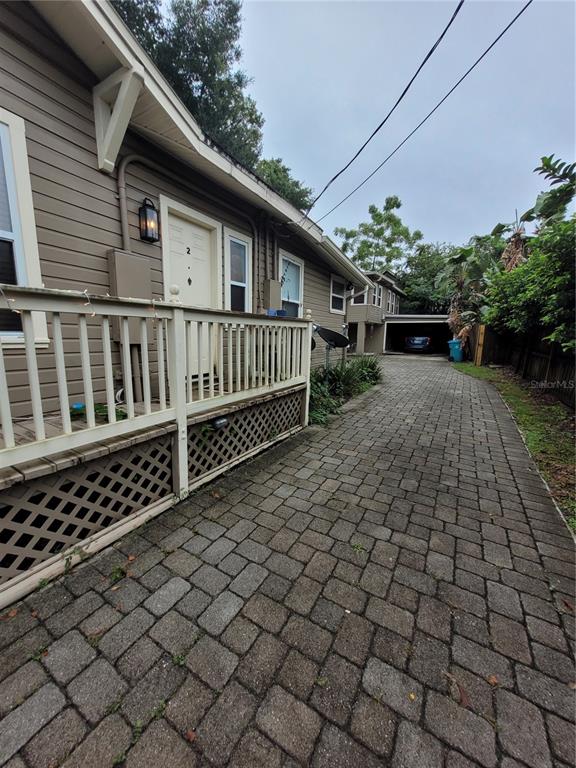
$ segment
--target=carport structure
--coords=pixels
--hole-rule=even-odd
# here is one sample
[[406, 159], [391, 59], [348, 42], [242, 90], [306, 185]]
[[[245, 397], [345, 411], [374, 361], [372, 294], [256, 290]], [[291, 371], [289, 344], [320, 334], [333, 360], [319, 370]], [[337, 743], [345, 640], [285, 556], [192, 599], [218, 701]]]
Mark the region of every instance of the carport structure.
[[397, 314], [385, 314], [383, 320], [383, 335], [382, 352], [387, 353], [400, 352], [404, 350], [404, 341], [406, 336], [429, 336], [432, 340], [432, 348], [434, 352], [448, 352], [447, 342], [453, 337], [448, 326], [448, 316], [444, 314], [440, 315], [422, 314], [407, 315]]

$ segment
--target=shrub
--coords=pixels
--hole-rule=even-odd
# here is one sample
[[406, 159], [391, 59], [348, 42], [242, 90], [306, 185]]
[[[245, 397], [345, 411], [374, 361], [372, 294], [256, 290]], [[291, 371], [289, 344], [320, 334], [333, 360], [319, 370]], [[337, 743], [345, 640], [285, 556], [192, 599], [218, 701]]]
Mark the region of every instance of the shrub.
[[337, 413], [342, 402], [368, 389], [375, 384], [381, 381], [381, 373], [378, 358], [370, 357], [355, 358], [347, 363], [341, 363], [328, 369], [320, 368], [313, 370], [310, 377], [310, 409], [309, 422], [313, 424], [326, 424], [330, 414]]
[[330, 393], [339, 398], [346, 400], [358, 394], [361, 390], [361, 381], [358, 369], [354, 363], [341, 363], [326, 370], [325, 374], [327, 383]]
[[341, 401], [332, 396], [325, 380], [325, 371], [322, 367], [311, 371], [310, 378], [310, 392], [309, 423], [323, 425], [327, 423], [329, 415], [337, 413], [341, 405]]
[[381, 382], [382, 376], [379, 361], [376, 357], [361, 357], [351, 361], [350, 365], [354, 365], [357, 369], [361, 382], [371, 385], [371, 386]]
[[529, 255], [526, 261], [510, 271], [497, 274], [488, 286], [486, 322], [498, 331], [517, 334], [527, 338], [543, 329], [546, 333], [545, 339], [560, 344], [564, 350], [573, 350], [576, 346], [574, 338], [574, 294], [575, 290], [574, 245], [576, 234], [576, 216], [566, 221], [553, 221], [542, 228], [529, 244]]

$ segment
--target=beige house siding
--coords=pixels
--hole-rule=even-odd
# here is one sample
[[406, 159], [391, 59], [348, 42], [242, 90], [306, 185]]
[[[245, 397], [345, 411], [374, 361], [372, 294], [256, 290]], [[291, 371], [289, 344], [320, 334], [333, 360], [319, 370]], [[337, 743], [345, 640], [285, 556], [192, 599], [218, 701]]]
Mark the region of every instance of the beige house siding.
[[347, 318], [349, 323], [365, 322], [370, 323], [382, 323], [383, 312], [382, 308], [373, 304], [355, 304], [348, 300], [347, 305]]
[[[0, 106], [24, 118], [42, 279], [46, 287], [71, 289], [86, 288], [93, 293], [105, 293], [110, 289], [105, 251], [120, 244], [120, 226], [115, 195], [115, 180], [97, 171], [91, 88], [94, 79], [83, 66], [60, 42], [27, 3], [3, 3], [0, 7]], [[28, 415], [30, 398], [23, 350], [5, 353], [14, 416]], [[81, 399], [82, 387], [77, 325], [70, 316], [63, 316], [64, 347], [68, 363], [70, 401]], [[39, 349], [38, 356], [40, 382], [47, 407], [57, 408], [57, 389], [54, 359], [50, 349]], [[103, 396], [104, 382], [96, 346], [95, 351], [94, 387], [97, 400]], [[89, 333], [94, 345], [96, 328], [91, 327]]]
[[[0, 3], [0, 106], [24, 118], [42, 278], [45, 287], [88, 291], [97, 294], [110, 293], [109, 251], [122, 248], [116, 177], [98, 171], [91, 87], [96, 79], [53, 33], [28, 3]], [[163, 299], [162, 243], [148, 244], [138, 238], [138, 209], [144, 197], [150, 197], [157, 206], [160, 193], [207, 215], [232, 228], [254, 238], [253, 224], [258, 234], [253, 246], [253, 292], [255, 308], [261, 309], [264, 279], [277, 277], [278, 246], [305, 260], [304, 305], [316, 322], [340, 331], [345, 316], [330, 313], [330, 270], [308, 250], [305, 244], [282, 227], [280, 239], [265, 215], [162, 152], [142, 138], [129, 133], [119, 155], [137, 153], [151, 159], [182, 179], [181, 183], [135, 162], [127, 168], [127, 200], [132, 251], [149, 261], [151, 272], [151, 295]], [[11, 350], [6, 357], [15, 417], [29, 414], [30, 396], [23, 350]], [[62, 319], [71, 402], [82, 399], [81, 366], [76, 318], [70, 315]], [[51, 348], [38, 351], [41, 387], [47, 409], [58, 407], [56, 374]], [[104, 401], [104, 371], [97, 361], [100, 348], [99, 329], [92, 325], [88, 330], [96, 364], [93, 381], [96, 402]], [[317, 349], [312, 362], [316, 365], [323, 362], [323, 350]], [[116, 349], [116, 365], [121, 364]]]
[[[331, 270], [316, 260], [311, 260], [305, 249], [299, 248], [295, 242], [289, 247], [284, 240], [281, 245], [282, 249], [292, 255], [304, 260], [304, 286], [303, 303], [305, 311], [310, 311], [314, 323], [342, 333], [345, 320], [344, 314], [330, 312], [330, 286]], [[312, 354], [311, 362], [313, 367], [323, 365], [325, 361], [325, 343], [316, 335], [316, 348]], [[336, 361], [336, 355], [332, 358]]]

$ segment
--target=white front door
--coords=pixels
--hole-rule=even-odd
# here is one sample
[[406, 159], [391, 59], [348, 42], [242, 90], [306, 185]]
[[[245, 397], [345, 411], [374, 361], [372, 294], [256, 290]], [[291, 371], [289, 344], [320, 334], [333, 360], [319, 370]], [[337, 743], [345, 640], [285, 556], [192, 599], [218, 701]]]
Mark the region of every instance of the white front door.
[[171, 283], [179, 287], [179, 297], [184, 305], [201, 308], [217, 308], [217, 271], [214, 264], [217, 255], [212, 252], [212, 234], [210, 230], [171, 212], [168, 217], [169, 239], [169, 257], [170, 265], [169, 272]]
[[[179, 288], [178, 298], [184, 306], [199, 309], [222, 309], [222, 244], [220, 223], [176, 202], [161, 198], [161, 202], [164, 284], [166, 300], [174, 299], [169, 290], [174, 285]], [[202, 346], [202, 360], [198, 361], [198, 329], [195, 322], [187, 323], [187, 369], [190, 379], [209, 371], [208, 350], [208, 328], [204, 326]], [[218, 340], [216, 328], [211, 335], [212, 347], [215, 351]]]

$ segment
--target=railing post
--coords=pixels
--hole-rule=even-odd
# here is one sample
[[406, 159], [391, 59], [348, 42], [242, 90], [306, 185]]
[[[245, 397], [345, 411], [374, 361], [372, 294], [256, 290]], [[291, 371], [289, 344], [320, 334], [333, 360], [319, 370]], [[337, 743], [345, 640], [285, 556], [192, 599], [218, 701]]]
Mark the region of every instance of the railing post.
[[186, 396], [185, 388], [186, 382], [186, 333], [184, 315], [184, 310], [179, 307], [174, 307], [171, 319], [168, 324], [168, 369], [170, 404], [175, 410], [177, 428], [173, 442], [173, 456], [172, 460], [173, 474], [173, 485], [175, 494], [181, 499], [185, 498], [188, 494], [188, 450], [187, 429]]
[[303, 335], [303, 341], [300, 352], [301, 356], [301, 371], [306, 380], [306, 388], [301, 411], [301, 423], [303, 428], [308, 425], [309, 412], [310, 390], [311, 353], [313, 326], [310, 310], [306, 310], [305, 315], [306, 323]]

